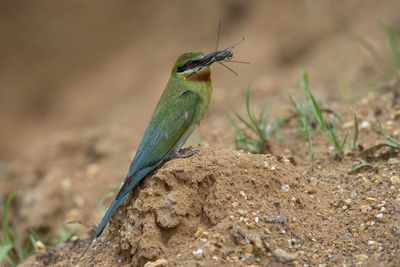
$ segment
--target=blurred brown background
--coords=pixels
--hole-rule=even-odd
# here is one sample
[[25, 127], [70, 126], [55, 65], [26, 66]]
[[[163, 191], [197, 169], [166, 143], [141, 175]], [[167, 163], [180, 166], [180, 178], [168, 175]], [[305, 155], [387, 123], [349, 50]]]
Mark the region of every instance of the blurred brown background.
[[119, 124], [132, 130], [132, 136], [138, 142], [154, 107], [169, 77], [170, 70], [178, 55], [187, 51], [200, 51], [209, 52], [214, 49], [218, 20], [222, 18], [221, 48], [229, 46], [234, 40], [243, 35], [247, 39], [234, 50], [235, 59], [250, 61], [250, 65], [229, 65], [239, 73], [239, 78], [219, 66], [214, 66], [213, 75], [214, 94], [209, 113], [199, 130], [199, 138], [212, 142], [212, 133], [228, 125], [225, 114], [230, 108], [242, 109], [246, 88], [252, 79], [255, 103], [264, 103], [271, 97], [291, 87], [300, 80], [299, 69], [304, 68], [308, 70], [314, 88], [328, 100], [351, 100], [362, 94], [381, 78], [371, 55], [349, 37], [353, 33], [363, 37], [377, 47], [385, 47], [385, 38], [378, 23], [386, 23], [396, 29], [400, 28], [400, 1], [355, 0], [351, 1], [319, 0], [251, 1], [242, 0], [224, 1], [125, 1], [2, 1], [0, 4], [0, 161], [8, 161], [19, 156], [34, 143], [46, 139], [49, 135], [74, 127], [91, 127], [102, 124]]

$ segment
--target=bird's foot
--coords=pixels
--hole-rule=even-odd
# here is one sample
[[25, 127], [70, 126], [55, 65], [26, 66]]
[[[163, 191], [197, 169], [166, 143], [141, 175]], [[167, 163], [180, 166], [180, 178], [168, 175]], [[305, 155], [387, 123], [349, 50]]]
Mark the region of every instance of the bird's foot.
[[196, 148], [194, 148], [190, 146], [190, 147], [180, 149], [179, 151], [175, 151], [170, 153], [170, 159], [185, 158], [191, 157], [193, 155], [198, 153], [200, 151]]

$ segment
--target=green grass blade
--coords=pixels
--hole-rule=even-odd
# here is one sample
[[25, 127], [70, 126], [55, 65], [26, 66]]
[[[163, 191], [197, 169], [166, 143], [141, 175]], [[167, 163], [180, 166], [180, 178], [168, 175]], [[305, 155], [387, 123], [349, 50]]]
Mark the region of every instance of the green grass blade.
[[363, 161], [359, 164], [353, 167], [348, 173], [348, 174], [352, 174], [364, 167], [369, 167], [373, 168], [372, 167], [367, 161], [363, 160], [361, 160]]
[[67, 241], [73, 236], [77, 233], [77, 229], [71, 229], [71, 230], [62, 235], [60, 240], [59, 243], [65, 243]]
[[380, 67], [383, 73], [387, 76], [391, 76], [391, 70], [386, 66], [385, 62], [379, 54], [379, 52], [366, 40], [360, 36], [357, 35], [353, 33], [350, 34], [350, 39], [354, 41], [354, 42], [358, 44], [366, 50], [374, 59]]
[[346, 133], [340, 145], [341, 152], [342, 151], [344, 150], [344, 146], [348, 137], [349, 133], [349, 131], [346, 131]]
[[354, 127], [353, 139], [351, 145], [351, 151], [355, 151], [354, 150], [357, 145], [358, 137], [359, 130], [358, 132], [358, 119], [355, 112], [353, 110]]
[[[279, 94], [268, 101], [264, 106], [260, 114], [258, 122], [259, 124], [263, 124], [262, 123], [264, 120], [265, 122], [264, 115], [268, 107], [270, 107], [277, 99], [281, 97], [284, 93], [280, 93], [282, 94]], [[270, 108], [269, 110], [271, 110]]]
[[399, 148], [400, 147], [399, 144], [390, 140], [387, 140], [382, 143], [383, 144], [384, 144], [390, 147], [397, 148]]
[[258, 122], [256, 118], [256, 117], [251, 109], [250, 102], [250, 92], [251, 84], [250, 82], [246, 95], [246, 108], [248, 116], [253, 126], [252, 128], [253, 128], [255, 133], [260, 139], [264, 139], [265, 137], [261, 128], [261, 126]]
[[307, 72], [305, 71], [303, 71], [303, 87], [306, 98], [309, 102], [311, 102], [314, 114], [317, 120], [323, 131], [323, 132], [327, 132], [328, 130], [326, 123], [322, 115], [322, 113], [318, 105], [309, 88], [308, 77]]
[[257, 134], [257, 130], [250, 124], [245, 120], [235, 111], [233, 111], [236, 117], [244, 124], [245, 124], [246, 127], [250, 129], [256, 134]]
[[[250, 103], [250, 93], [251, 83], [250, 83], [247, 90], [246, 97], [246, 109], [249, 117], [253, 124], [254, 124], [255, 118], [255, 117], [251, 110]], [[256, 123], [255, 126], [257, 125]]]
[[314, 159], [314, 154], [312, 141], [311, 137], [309, 124], [308, 119], [308, 117], [300, 110], [299, 106], [295, 101], [291, 95], [289, 95], [289, 98], [296, 112], [300, 118], [301, 126], [302, 128], [305, 133], [307, 139], [308, 147], [310, 155], [310, 165], [312, 172], [314, 169], [313, 161]]
[[[332, 130], [333, 129], [329, 130], [324, 118], [322, 114], [322, 112], [317, 103], [309, 88], [308, 78], [307, 74], [304, 70], [303, 73], [303, 86], [304, 92], [308, 101], [311, 102], [313, 111], [318, 123], [322, 130], [322, 132], [330, 141], [334, 147], [336, 151], [340, 154], [341, 157], [344, 157], [343, 152], [340, 148], [339, 142], [338, 142], [336, 134], [336, 129]], [[334, 118], [333, 122], [336, 123]]]
[[379, 122], [379, 130], [383, 136], [384, 136], [393, 143], [394, 143], [398, 146], [400, 146], [400, 143], [398, 142], [387, 133], [382, 126], [381, 122]]
[[6, 258], [8, 254], [12, 248], [12, 245], [4, 245], [6, 246], [1, 246], [0, 249], [0, 263], [3, 262], [4, 258]]
[[11, 203], [11, 202], [15, 195], [15, 192], [12, 192], [8, 197], [4, 206], [2, 216], [2, 229], [4, 241], [7, 245], [8, 244], [14, 245], [14, 239], [11, 232], [9, 230], [7, 218], [8, 209]]
[[239, 129], [237, 125], [229, 114], [227, 113], [226, 115], [231, 124], [234, 129], [236, 135], [242, 138], [244, 138], [244, 137]]
[[383, 28], [386, 34], [387, 39], [389, 47], [389, 51], [391, 59], [392, 59], [393, 63], [397, 69], [400, 69], [400, 56], [397, 38], [396, 34], [393, 29], [393, 28], [387, 25], [383, 25]]
[[332, 127], [330, 131], [331, 133], [333, 138], [337, 140], [337, 125], [335, 115], [332, 119]]

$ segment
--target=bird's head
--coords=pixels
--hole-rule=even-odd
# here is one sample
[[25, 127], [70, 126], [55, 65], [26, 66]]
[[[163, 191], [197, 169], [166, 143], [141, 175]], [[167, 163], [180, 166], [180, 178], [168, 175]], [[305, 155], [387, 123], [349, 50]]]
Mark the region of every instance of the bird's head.
[[216, 51], [206, 55], [201, 52], [191, 52], [182, 54], [176, 61], [171, 74], [188, 81], [193, 81], [210, 82], [211, 71], [210, 66], [214, 62], [223, 60], [228, 59], [232, 57], [232, 51]]

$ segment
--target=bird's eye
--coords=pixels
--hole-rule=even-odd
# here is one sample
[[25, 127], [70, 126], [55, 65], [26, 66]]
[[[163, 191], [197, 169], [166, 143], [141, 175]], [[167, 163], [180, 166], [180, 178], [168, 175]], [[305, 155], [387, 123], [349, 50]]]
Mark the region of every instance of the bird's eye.
[[189, 61], [186, 63], [186, 67], [192, 67], [193, 65], [193, 61]]

